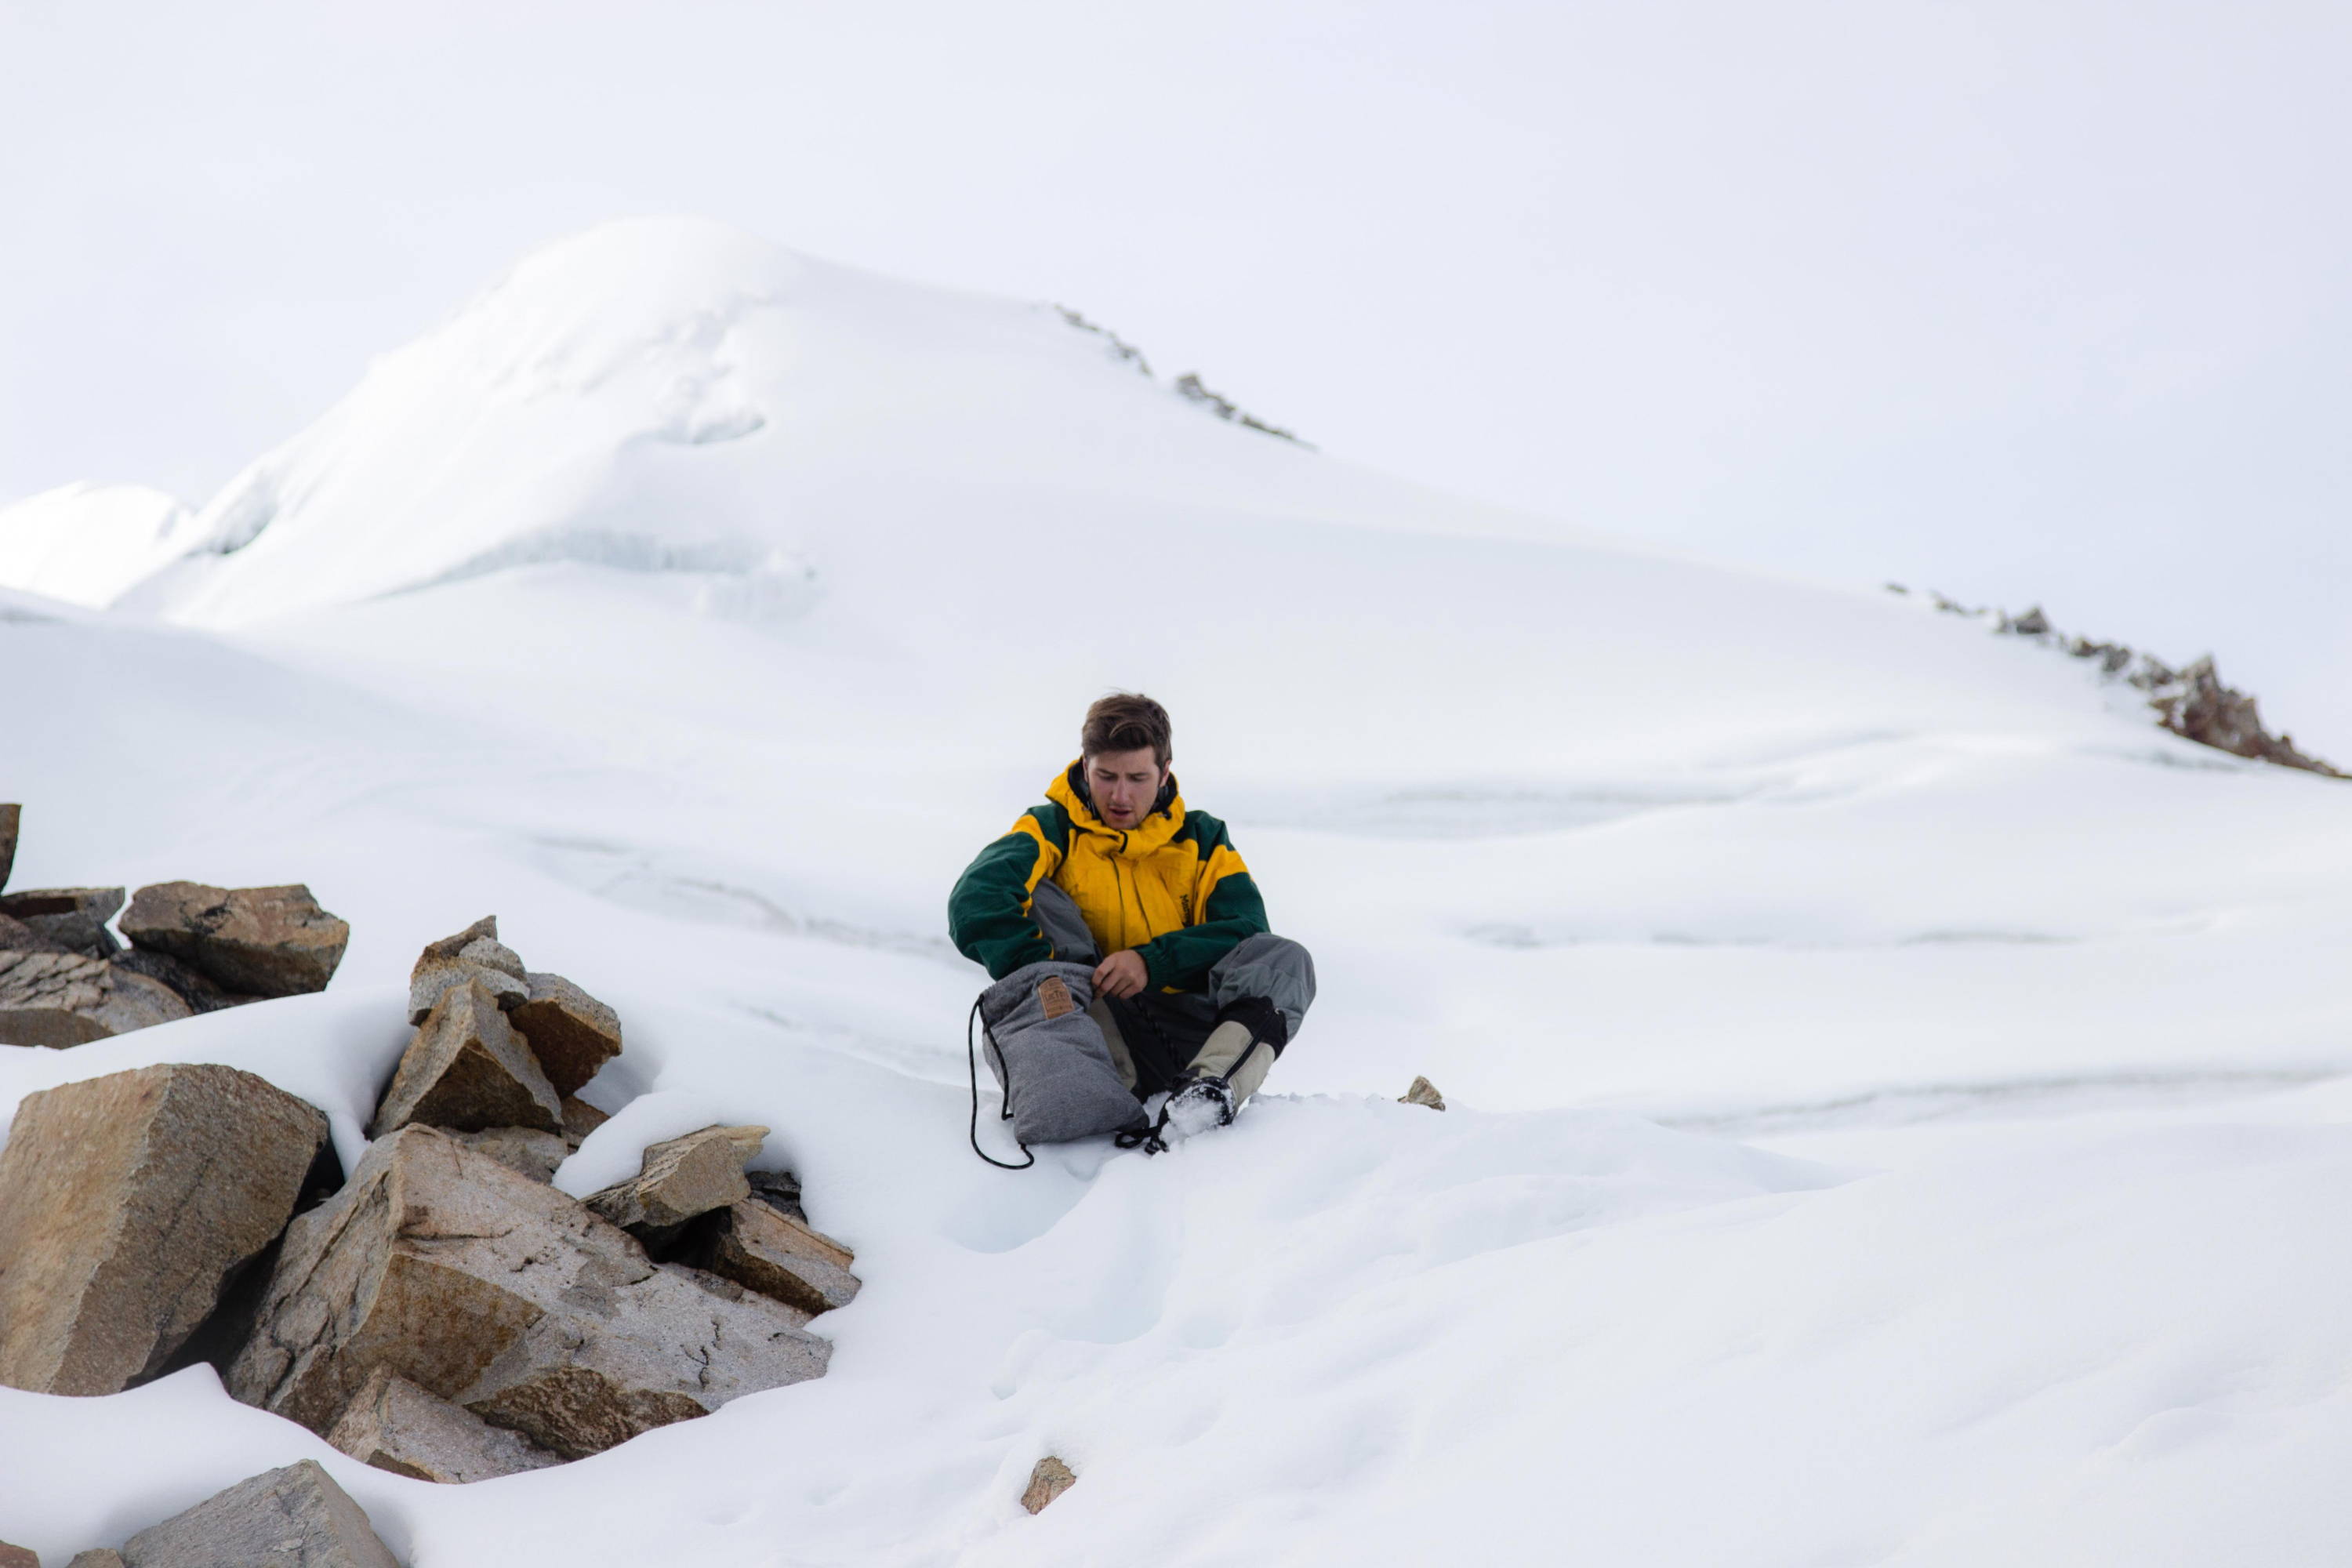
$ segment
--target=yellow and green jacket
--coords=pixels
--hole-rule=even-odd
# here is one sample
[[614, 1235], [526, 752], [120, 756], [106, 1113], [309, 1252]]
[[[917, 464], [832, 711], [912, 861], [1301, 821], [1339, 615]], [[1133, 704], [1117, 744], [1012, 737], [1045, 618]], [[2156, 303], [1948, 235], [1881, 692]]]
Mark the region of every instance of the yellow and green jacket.
[[1083, 789], [1082, 762], [1075, 762], [1047, 787], [1047, 803], [1032, 807], [977, 857], [956, 883], [949, 902], [950, 934], [958, 948], [999, 979], [1029, 963], [1060, 956], [1030, 913], [1038, 883], [1049, 878], [1071, 895], [1103, 955], [1131, 949], [1141, 954], [1152, 986], [1178, 991], [1202, 988], [1209, 968], [1241, 941], [1269, 930], [1260, 892], [1220, 819], [1185, 807], [1171, 774], [1152, 811], [1137, 828], [1122, 831], [1102, 823]]

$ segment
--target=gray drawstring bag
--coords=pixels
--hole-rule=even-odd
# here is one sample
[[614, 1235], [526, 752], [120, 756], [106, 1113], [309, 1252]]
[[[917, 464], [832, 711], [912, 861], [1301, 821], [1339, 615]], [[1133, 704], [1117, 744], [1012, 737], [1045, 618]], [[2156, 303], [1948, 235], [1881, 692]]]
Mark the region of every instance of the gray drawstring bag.
[[[1149, 1125], [1139, 1104], [1121, 1080], [1098, 1026], [1090, 1015], [1092, 965], [1048, 960], [1019, 969], [982, 992], [973, 1008], [985, 1037], [987, 1058], [1004, 1097], [1000, 1120], [1010, 1120], [1025, 1156], [1031, 1143], [1064, 1142]], [[977, 1073], [972, 1068], [972, 1147], [983, 1159], [1008, 1169], [1026, 1168], [1034, 1154], [1019, 1166], [996, 1160], [979, 1147]]]

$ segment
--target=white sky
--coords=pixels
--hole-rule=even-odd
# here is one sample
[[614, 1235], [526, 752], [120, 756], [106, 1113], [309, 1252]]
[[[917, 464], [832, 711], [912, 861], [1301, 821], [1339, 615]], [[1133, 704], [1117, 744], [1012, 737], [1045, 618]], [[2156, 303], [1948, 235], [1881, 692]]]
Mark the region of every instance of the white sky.
[[80, 478], [150, 482], [195, 500], [328, 405], [375, 353], [414, 336], [535, 244], [627, 212], [707, 213], [814, 254], [952, 285], [1066, 302], [1328, 450], [1570, 521], [1820, 576], [1932, 584], [2184, 658], [2208, 647], [2306, 743], [2352, 765], [2352, 224], [2344, 192], [2352, 127], [2352, 6], [2274, 3], [1299, 4], [457, 4], [138, 5], [0, 0], [0, 499]]

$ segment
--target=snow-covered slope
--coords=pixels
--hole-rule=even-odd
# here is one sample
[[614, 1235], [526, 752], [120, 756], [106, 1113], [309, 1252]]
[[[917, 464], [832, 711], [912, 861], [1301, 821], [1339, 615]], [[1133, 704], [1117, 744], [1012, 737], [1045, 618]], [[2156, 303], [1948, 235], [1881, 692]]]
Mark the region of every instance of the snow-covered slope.
[[196, 543], [194, 521], [180, 502], [165, 493], [136, 486], [74, 483], [0, 508], [0, 584], [85, 606], [104, 606]]
[[[578, 1159], [625, 1164], [638, 1143], [713, 1120], [763, 1121], [869, 1284], [824, 1330], [835, 1370], [560, 1470], [443, 1489], [349, 1464], [298, 1428], [226, 1401], [202, 1369], [105, 1401], [0, 1394], [0, 1533], [62, 1554], [130, 1531], [270, 1462], [326, 1460], [415, 1563], [1630, 1563], [2336, 1562], [2347, 1548], [2343, 1197], [2352, 1162], [2339, 1075], [2352, 1070], [2352, 786], [2241, 763], [2157, 731], [2067, 661], [1892, 599], [1721, 570], [1595, 539], [1535, 545], [1505, 519], [1213, 418], [1050, 310], [920, 289], [789, 255], [709, 224], [616, 224], [537, 255], [172, 531], [174, 558], [100, 616], [0, 598], [0, 660], [22, 673], [0, 795], [28, 803], [16, 883], [307, 880], [355, 932], [332, 990], [60, 1053], [5, 1052], [0, 1107], [39, 1086], [162, 1058], [247, 1064], [327, 1108], [347, 1157], [400, 1038], [398, 990], [416, 946], [495, 909], [514, 945], [619, 1005], [631, 1047], [591, 1092], [623, 1112]], [[1007, 1176], [964, 1151], [963, 1012], [980, 978], [940, 932], [946, 887], [1070, 755], [1082, 704], [1116, 683], [1169, 702], [1187, 796], [1228, 818], [1282, 929], [1316, 951], [1324, 994], [1256, 1110], [1162, 1161], [1082, 1145]], [[96, 602], [148, 567], [56, 512], [23, 585]], [[1048, 1450], [1083, 1479], [1034, 1521], [1013, 1501]], [[1417, 1072], [1454, 1103], [1443, 1116], [1390, 1101]]]

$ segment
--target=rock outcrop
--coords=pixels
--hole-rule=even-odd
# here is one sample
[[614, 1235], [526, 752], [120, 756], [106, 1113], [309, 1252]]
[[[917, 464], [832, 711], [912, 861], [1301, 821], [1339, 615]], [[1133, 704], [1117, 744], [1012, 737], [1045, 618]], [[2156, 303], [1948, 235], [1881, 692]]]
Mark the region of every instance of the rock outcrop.
[[512, 1022], [524, 1035], [559, 1096], [572, 1096], [623, 1049], [620, 1019], [612, 1009], [562, 975], [533, 972], [526, 974], [527, 998], [513, 1008]]
[[191, 1008], [168, 987], [145, 976], [79, 953], [55, 951], [0, 950], [0, 1044], [64, 1048], [190, 1016]]
[[50, 1394], [100, 1394], [117, 1392], [158, 1371], [211, 1312], [234, 1272], [266, 1250], [288, 1222], [329, 1129], [320, 1111], [250, 1073], [209, 1064], [148, 1067], [37, 1092], [22, 1100], [0, 1158], [0, 1384]]
[[[44, 1392], [101, 1395], [201, 1359], [221, 1367], [235, 1396], [296, 1420], [370, 1465], [438, 1482], [478, 1480], [577, 1458], [746, 1394], [823, 1375], [830, 1347], [804, 1326], [856, 1292], [848, 1250], [809, 1228], [789, 1174], [746, 1172], [766, 1129], [715, 1126], [646, 1149], [637, 1175], [582, 1203], [551, 1185], [553, 1170], [604, 1115], [550, 1080], [541, 1043], [568, 1089], [578, 1089], [620, 1050], [621, 1024], [610, 1009], [561, 976], [530, 974], [487, 922], [430, 949], [419, 967], [434, 998], [376, 1110], [376, 1141], [349, 1183], [329, 1197], [326, 1118], [254, 1075], [214, 1065], [157, 1065], [26, 1096], [0, 1153], [0, 1382]], [[35, 1017], [79, 1040], [104, 1034], [134, 1002], [180, 1016], [189, 1010], [158, 972], [190, 988], [288, 983], [255, 957], [279, 933], [314, 929], [291, 899], [249, 900], [179, 883], [141, 891], [125, 918], [141, 970], [72, 952], [18, 921], [1, 927], [0, 985], [0, 1019]], [[132, 1540], [119, 1558], [133, 1568], [247, 1562], [326, 1564], [373, 1562], [364, 1520], [313, 1465], [263, 1476]]]
[[257, 1476], [132, 1537], [121, 1550], [126, 1568], [399, 1568], [396, 1559], [375, 1533], [365, 1512], [316, 1461], [306, 1460]]
[[73, 952], [102, 960], [119, 952], [121, 946], [107, 924], [124, 906], [125, 889], [116, 887], [25, 889], [0, 895], [0, 913], [20, 922], [37, 936]]
[[0, 804], [0, 889], [5, 889], [11, 872], [21, 825], [21, 805], [13, 803]]
[[141, 888], [118, 923], [131, 944], [182, 959], [226, 991], [265, 998], [323, 991], [339, 964], [349, 941], [349, 924], [321, 909], [305, 885], [230, 889], [182, 881]]
[[746, 1199], [751, 1192], [743, 1167], [761, 1149], [769, 1129], [756, 1126], [712, 1127], [650, 1146], [642, 1153], [640, 1174], [589, 1196], [585, 1205], [606, 1219], [646, 1241], [657, 1243], [676, 1236], [688, 1221]]
[[[339, 960], [349, 934], [347, 924], [320, 910], [304, 887], [224, 889], [181, 882], [142, 889], [120, 921], [134, 945], [125, 948], [107, 924], [124, 905], [122, 888], [26, 889], [0, 895], [0, 1043], [64, 1047], [269, 996], [322, 989]], [[11, 860], [19, 811], [1, 806]]]
[[[2143, 693], [2161, 727], [2191, 741], [2242, 757], [2340, 779], [2351, 775], [2296, 748], [2290, 733], [2271, 734], [2263, 726], [2255, 698], [2223, 684], [2210, 654], [2179, 668], [2128, 645], [2060, 632], [2038, 605], [2017, 616], [1966, 605], [1932, 591], [1925, 595], [1937, 612], [1980, 619], [1991, 615], [1997, 635], [2019, 637], [2095, 666], [2102, 679], [2123, 681]], [[1908, 596], [1908, 587], [1890, 582], [1888, 591]]]
[[402, 1058], [372, 1130], [379, 1137], [415, 1122], [472, 1132], [497, 1127], [524, 1127], [559, 1133], [562, 1126], [561, 1101], [523, 1037], [512, 1028], [495, 994], [477, 981], [469, 979], [442, 991]]
[[28, 1549], [0, 1541], [0, 1568], [41, 1568], [37, 1555]]
[[447, 992], [470, 981], [484, 987], [503, 1009], [512, 1009], [529, 999], [530, 990], [521, 959], [498, 941], [496, 915], [492, 915], [454, 935], [426, 945], [411, 971], [409, 1010], [411, 1024], [422, 1024]]
[[326, 1437], [338, 1449], [373, 1467], [414, 1479], [449, 1484], [464, 1484], [562, 1463], [561, 1458], [509, 1431], [491, 1426], [468, 1410], [435, 1395], [380, 1366]]
[[730, 1300], [705, 1287], [690, 1270], [654, 1262], [635, 1238], [565, 1195], [429, 1127], [410, 1124], [377, 1141], [341, 1194], [290, 1226], [253, 1336], [226, 1379], [232, 1394], [328, 1433], [380, 1368], [567, 1458], [593, 1453], [658, 1425], [706, 1413], [736, 1395], [822, 1375], [830, 1347], [803, 1331], [804, 1316], [756, 1295]]

